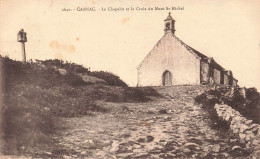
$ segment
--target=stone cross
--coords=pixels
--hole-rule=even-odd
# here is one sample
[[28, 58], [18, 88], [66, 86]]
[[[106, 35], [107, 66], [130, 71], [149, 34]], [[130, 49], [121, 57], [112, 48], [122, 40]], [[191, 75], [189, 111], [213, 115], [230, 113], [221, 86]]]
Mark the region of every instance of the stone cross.
[[17, 41], [21, 43], [22, 47], [22, 52], [23, 62], [26, 62], [26, 57], [25, 46], [25, 42], [27, 42], [26, 31], [25, 33], [23, 29], [21, 29], [18, 33], [17, 37]]

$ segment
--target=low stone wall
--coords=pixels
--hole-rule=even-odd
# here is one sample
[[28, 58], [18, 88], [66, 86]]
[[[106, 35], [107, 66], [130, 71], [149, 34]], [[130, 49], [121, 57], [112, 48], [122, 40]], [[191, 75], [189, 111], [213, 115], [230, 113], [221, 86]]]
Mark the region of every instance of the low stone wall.
[[238, 135], [240, 139], [241, 142], [246, 144], [246, 146], [248, 149], [257, 150], [258, 152], [259, 148], [259, 144], [260, 134], [259, 128], [260, 130], [260, 126], [257, 124], [252, 123], [252, 120], [248, 120], [244, 117], [237, 111], [231, 108], [230, 106], [226, 105], [222, 105], [216, 104], [214, 107], [219, 117], [220, 118], [226, 121], [230, 124], [230, 128], [233, 132], [233, 133]]

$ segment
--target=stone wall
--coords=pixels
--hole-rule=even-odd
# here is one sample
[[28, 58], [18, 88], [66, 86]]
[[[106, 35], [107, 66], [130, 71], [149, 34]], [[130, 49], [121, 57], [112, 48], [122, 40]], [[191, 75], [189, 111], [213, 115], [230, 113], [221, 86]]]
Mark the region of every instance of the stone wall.
[[247, 148], [250, 149], [255, 150], [253, 151], [259, 150], [259, 142], [258, 140], [260, 136], [260, 130], [259, 132], [260, 126], [257, 124], [255, 124], [251, 121], [253, 120], [248, 120], [244, 117], [237, 111], [231, 108], [230, 106], [226, 105], [222, 105], [216, 104], [214, 107], [219, 117], [220, 118], [226, 121], [230, 124], [230, 128], [233, 132], [233, 133], [238, 135], [242, 143], [245, 143]]

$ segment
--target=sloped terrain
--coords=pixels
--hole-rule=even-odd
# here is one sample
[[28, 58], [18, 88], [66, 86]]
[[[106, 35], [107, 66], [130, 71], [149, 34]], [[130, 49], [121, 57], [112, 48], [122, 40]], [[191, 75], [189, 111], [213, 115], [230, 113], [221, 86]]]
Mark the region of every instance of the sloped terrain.
[[201, 108], [201, 105], [194, 105], [194, 97], [210, 88], [206, 86], [175, 86], [173, 87], [155, 87], [155, 89], [165, 97], [149, 102], [143, 103], [119, 103], [101, 102], [105, 107], [110, 109], [111, 113], [96, 113], [91, 116], [86, 116], [78, 118], [64, 119], [58, 124], [69, 128], [64, 131], [60, 131], [56, 137], [59, 139], [60, 149], [58, 150], [51, 151], [55, 157], [74, 158], [93, 158], [97, 159], [108, 158], [161, 158], [218, 158], [238, 157], [245, 158], [250, 154], [243, 149], [243, 145], [239, 141], [225, 126], [218, 128], [215, 126], [217, 123], [212, 122], [208, 113]]
[[208, 89], [212, 86], [194, 86], [150, 87], [138, 88], [128, 87], [119, 77], [107, 72], [93, 72], [79, 65], [55, 60], [42, 61], [35, 63], [23, 63], [0, 57], [3, 76], [1, 80], [4, 81], [4, 88], [1, 92], [1, 99], [4, 99], [1, 109], [1, 153], [5, 155], [21, 155], [39, 158], [92, 158], [96, 159], [111, 158], [205, 158], [221, 158], [236, 157], [247, 158], [249, 153], [224, 123], [212, 119], [211, 114], [200, 105], [194, 103], [194, 98]]
[[[53, 136], [57, 129], [65, 129], [54, 124], [59, 121], [61, 117], [70, 118], [87, 115], [91, 115], [96, 112], [100, 112], [105, 113], [111, 111], [103, 105], [98, 103], [98, 101], [129, 102], [143, 102], [151, 100], [147, 93], [155, 93], [154, 96], [160, 95], [151, 89], [145, 90], [130, 88], [117, 76], [107, 72], [92, 72], [88, 69], [76, 64], [56, 60], [52, 60], [24, 63], [6, 58], [0, 57], [0, 62], [1, 66], [0, 70], [2, 75], [0, 80], [3, 84], [1, 91], [1, 122], [1, 153], [8, 155], [36, 155], [47, 148], [57, 147], [57, 141]], [[104, 82], [99, 83], [85, 81], [81, 76], [88, 76], [96, 80]]]

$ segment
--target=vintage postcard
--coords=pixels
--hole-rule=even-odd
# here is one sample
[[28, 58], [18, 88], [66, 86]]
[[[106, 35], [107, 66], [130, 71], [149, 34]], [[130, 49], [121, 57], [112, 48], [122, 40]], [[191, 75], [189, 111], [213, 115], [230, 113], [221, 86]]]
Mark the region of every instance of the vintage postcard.
[[0, 0], [0, 154], [0, 158], [78, 158], [101, 159], [133, 159], [137, 158], [150, 159], [194, 158], [259, 158], [259, 147], [260, 71], [260, 0], [230, 0], [166, 0], [162, 1], [152, 0], [25, 0]]

